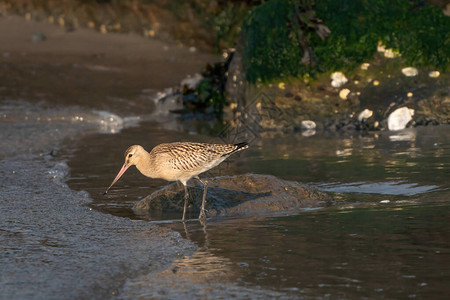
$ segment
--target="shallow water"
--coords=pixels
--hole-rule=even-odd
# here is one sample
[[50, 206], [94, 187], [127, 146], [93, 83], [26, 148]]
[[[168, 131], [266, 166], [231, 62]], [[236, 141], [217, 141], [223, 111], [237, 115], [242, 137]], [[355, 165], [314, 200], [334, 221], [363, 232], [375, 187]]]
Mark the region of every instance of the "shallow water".
[[[179, 299], [186, 297], [226, 298], [231, 296], [261, 298], [268, 297], [289, 298], [302, 296], [308, 298], [446, 298], [449, 293], [450, 268], [447, 263], [450, 252], [450, 205], [449, 201], [450, 127], [443, 126], [411, 129], [393, 133], [386, 132], [349, 136], [319, 136], [304, 137], [299, 134], [280, 137], [263, 137], [253, 143], [249, 149], [203, 176], [231, 175], [248, 172], [275, 175], [284, 179], [310, 183], [336, 196], [336, 204], [326, 209], [305, 211], [295, 216], [237, 219], [211, 219], [205, 227], [193, 220], [184, 225], [179, 220], [181, 214], [152, 214], [151, 222], [176, 230], [199, 246], [199, 251], [192, 256], [176, 260], [171, 271], [149, 274], [127, 280], [122, 298], [167, 297]], [[75, 189], [87, 190], [93, 199], [91, 207], [116, 216], [141, 219], [146, 217], [135, 215], [132, 208], [135, 202], [168, 183], [162, 180], [149, 180], [133, 169], [126, 173], [106, 197], [100, 195], [110, 183], [123, 162], [123, 152], [130, 144], [141, 143], [148, 149], [160, 143], [180, 140], [201, 141], [221, 141], [217, 138], [185, 134], [164, 129], [158, 123], [149, 121], [132, 128], [126, 128], [116, 135], [89, 135], [76, 144], [76, 151], [67, 156], [72, 173], [69, 186]], [[155, 292], [154, 285], [163, 286]]]
[[193, 243], [182, 238], [179, 233], [148, 222], [119, 218], [92, 209], [88, 205], [92, 200], [86, 192], [70, 189], [66, 183], [70, 170], [59, 154], [62, 140], [71, 143], [85, 134], [104, 131], [106, 125], [116, 128], [113, 115], [100, 114], [74, 107], [50, 108], [43, 105], [35, 105], [20, 101], [2, 101], [0, 107], [0, 213], [0, 299], [108, 299], [117, 294], [128, 277], [168, 268], [174, 259], [193, 253], [197, 249]]
[[[204, 229], [194, 224], [187, 229], [190, 238], [203, 247], [201, 253], [207, 253], [211, 256], [218, 257], [227, 262], [229, 275], [234, 274], [234, 281], [245, 286], [260, 286], [267, 289], [284, 292], [290, 295], [324, 298], [328, 297], [335, 298], [409, 298], [414, 297], [438, 299], [448, 295], [449, 268], [447, 262], [450, 254], [448, 244], [450, 236], [447, 224], [450, 216], [448, 205], [425, 206], [421, 205], [404, 207], [380, 207], [369, 209], [331, 209], [304, 213], [296, 216], [250, 220], [231, 220], [223, 222], [210, 222], [207, 226], [205, 235]], [[215, 261], [210, 262], [206, 259], [202, 262], [206, 270], [216, 265]]]

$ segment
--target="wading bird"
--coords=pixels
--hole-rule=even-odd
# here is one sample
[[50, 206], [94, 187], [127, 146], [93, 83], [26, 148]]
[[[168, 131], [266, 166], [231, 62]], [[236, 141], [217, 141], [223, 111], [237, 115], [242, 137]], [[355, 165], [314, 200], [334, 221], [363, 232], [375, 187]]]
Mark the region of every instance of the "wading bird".
[[206, 219], [205, 208], [207, 189], [207, 181], [202, 181], [198, 175], [218, 165], [234, 153], [248, 148], [248, 143], [228, 144], [215, 144], [182, 142], [160, 144], [154, 147], [150, 153], [145, 150], [141, 145], [134, 145], [128, 148], [125, 153], [125, 162], [115, 178], [104, 194], [105, 195], [109, 190], [119, 179], [131, 165], [135, 165], [140, 172], [144, 175], [151, 178], [159, 178], [171, 181], [179, 181], [184, 185], [185, 198], [182, 221], [185, 220], [186, 209], [189, 197], [188, 190], [186, 185], [189, 179], [196, 178], [202, 183], [204, 188], [201, 209], [199, 217], [200, 221]]

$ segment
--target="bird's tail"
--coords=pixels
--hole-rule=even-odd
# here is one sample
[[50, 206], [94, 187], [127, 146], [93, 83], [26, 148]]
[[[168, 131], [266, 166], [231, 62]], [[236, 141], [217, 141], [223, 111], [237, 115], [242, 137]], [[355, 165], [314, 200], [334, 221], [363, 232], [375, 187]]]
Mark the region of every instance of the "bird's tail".
[[222, 155], [223, 156], [228, 156], [236, 152], [247, 149], [248, 148], [248, 144], [247, 142], [244, 142], [240, 143], [234, 144], [235, 147], [234, 150], [231, 151]]

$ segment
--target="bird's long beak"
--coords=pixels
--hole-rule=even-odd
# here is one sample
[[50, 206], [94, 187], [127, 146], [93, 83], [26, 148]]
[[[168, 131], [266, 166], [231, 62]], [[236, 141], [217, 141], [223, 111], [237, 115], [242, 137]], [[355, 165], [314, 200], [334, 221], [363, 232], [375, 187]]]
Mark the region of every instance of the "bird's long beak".
[[109, 190], [119, 179], [125, 172], [130, 166], [131, 165], [129, 165], [125, 162], [122, 167], [121, 169], [115, 178], [112, 183], [104, 193], [103, 195], [106, 195]]

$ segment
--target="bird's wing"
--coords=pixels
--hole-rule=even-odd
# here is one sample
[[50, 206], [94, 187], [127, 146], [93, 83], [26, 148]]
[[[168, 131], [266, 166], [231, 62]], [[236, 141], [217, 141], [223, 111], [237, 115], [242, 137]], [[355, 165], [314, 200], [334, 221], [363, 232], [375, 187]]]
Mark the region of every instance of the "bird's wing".
[[236, 147], [235, 145], [207, 144], [197, 143], [174, 143], [170, 144], [161, 144], [161, 150], [164, 150], [164, 154], [168, 157], [168, 162], [172, 168], [179, 170], [186, 171], [206, 170], [216, 165], [217, 162], [223, 161], [227, 157], [222, 157], [228, 153], [233, 152]]

